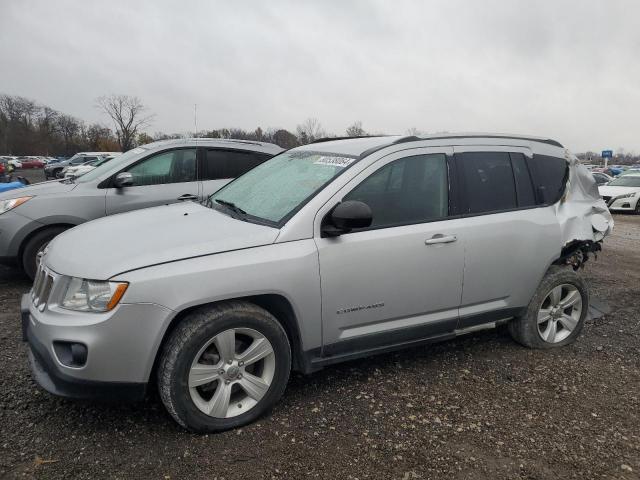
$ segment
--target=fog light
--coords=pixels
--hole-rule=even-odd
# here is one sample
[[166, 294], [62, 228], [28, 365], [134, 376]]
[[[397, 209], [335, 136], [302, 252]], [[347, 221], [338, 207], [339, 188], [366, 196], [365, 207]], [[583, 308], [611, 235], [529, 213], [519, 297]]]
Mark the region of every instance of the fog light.
[[55, 353], [58, 359], [63, 365], [76, 368], [84, 366], [86, 364], [88, 351], [86, 345], [80, 343], [55, 341], [53, 345]]

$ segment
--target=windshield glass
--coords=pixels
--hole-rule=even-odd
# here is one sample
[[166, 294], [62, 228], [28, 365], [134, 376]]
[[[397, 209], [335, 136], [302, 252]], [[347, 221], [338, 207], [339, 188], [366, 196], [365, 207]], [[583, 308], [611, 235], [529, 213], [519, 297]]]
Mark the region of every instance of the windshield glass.
[[626, 176], [619, 177], [615, 179], [608, 183], [608, 186], [615, 186], [636, 187], [640, 187], [640, 175], [624, 175]]
[[309, 199], [314, 193], [322, 188], [357, 160], [356, 157], [331, 153], [304, 151], [291, 151], [279, 155], [258, 166], [224, 187], [210, 197], [210, 205], [219, 210], [231, 209], [246, 216], [276, 224], [280, 222]]
[[85, 183], [117, 171], [122, 166], [128, 163], [130, 159], [148, 150], [142, 147], [139, 147], [134, 149], [130, 150], [123, 154], [108, 160], [106, 159], [97, 165], [96, 168], [85, 174], [79, 177], [75, 181], [78, 183]]

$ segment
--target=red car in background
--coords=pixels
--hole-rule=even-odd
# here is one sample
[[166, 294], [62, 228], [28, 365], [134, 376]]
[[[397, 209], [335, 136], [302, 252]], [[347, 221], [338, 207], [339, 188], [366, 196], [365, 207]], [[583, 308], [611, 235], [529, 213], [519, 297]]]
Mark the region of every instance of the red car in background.
[[37, 158], [29, 157], [25, 157], [19, 160], [22, 164], [22, 169], [43, 168], [44, 168], [45, 164], [46, 163]]

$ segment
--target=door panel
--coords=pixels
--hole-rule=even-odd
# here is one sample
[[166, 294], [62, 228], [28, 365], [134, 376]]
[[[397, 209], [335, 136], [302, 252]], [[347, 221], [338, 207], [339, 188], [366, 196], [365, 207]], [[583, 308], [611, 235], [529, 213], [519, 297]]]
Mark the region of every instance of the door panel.
[[108, 188], [106, 196], [106, 214], [110, 215], [138, 209], [180, 202], [179, 198], [185, 195], [191, 195], [194, 199], [198, 200], [199, 188], [198, 181], [189, 182], [153, 185], [124, 187], [120, 189], [112, 188]]
[[[316, 239], [319, 255], [322, 295], [323, 341], [325, 355], [339, 354], [342, 348], [346, 353], [414, 340], [451, 331], [456, 327], [462, 287], [464, 256], [459, 220], [447, 218], [447, 155], [452, 149], [438, 147], [414, 149], [385, 157], [361, 172], [322, 208], [316, 218]], [[369, 202], [373, 212], [373, 228], [324, 239], [320, 234], [320, 225], [323, 219], [338, 202], [348, 199]], [[411, 223], [397, 226], [393, 223]]]
[[560, 253], [559, 246], [561, 242], [559, 226], [552, 207], [542, 207], [466, 218], [461, 230], [464, 239], [465, 261], [464, 285], [460, 313], [461, 318], [501, 309], [509, 309], [527, 306], [548, 266]]
[[432, 325], [429, 334], [436, 334], [455, 329], [457, 322], [464, 263], [464, 249], [461, 241], [429, 245], [425, 243], [437, 235], [455, 235], [460, 237], [459, 220], [446, 221], [358, 232], [334, 238], [316, 238], [318, 244], [322, 287], [323, 336], [325, 345], [353, 338], [405, 328]]

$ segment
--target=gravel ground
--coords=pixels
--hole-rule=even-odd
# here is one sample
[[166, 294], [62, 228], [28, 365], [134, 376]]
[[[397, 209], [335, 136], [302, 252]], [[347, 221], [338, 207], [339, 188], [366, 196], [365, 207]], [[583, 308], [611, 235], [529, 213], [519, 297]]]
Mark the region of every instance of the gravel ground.
[[333, 366], [308, 377], [293, 375], [283, 400], [269, 416], [245, 428], [216, 435], [195, 435], [183, 432], [165, 412], [156, 395], [139, 404], [104, 404], [61, 400], [38, 389], [31, 378], [19, 329], [19, 295], [29, 289], [29, 282], [13, 269], [0, 269], [0, 478], [209, 478], [213, 479], [258, 478], [407, 479], [448, 478], [473, 479], [640, 478], [640, 324], [640, 217], [616, 215], [616, 232], [606, 240], [603, 253], [583, 270], [593, 294], [610, 303], [612, 314], [587, 324], [576, 344], [556, 351], [531, 351], [517, 345], [502, 331], [489, 331], [434, 345]]

